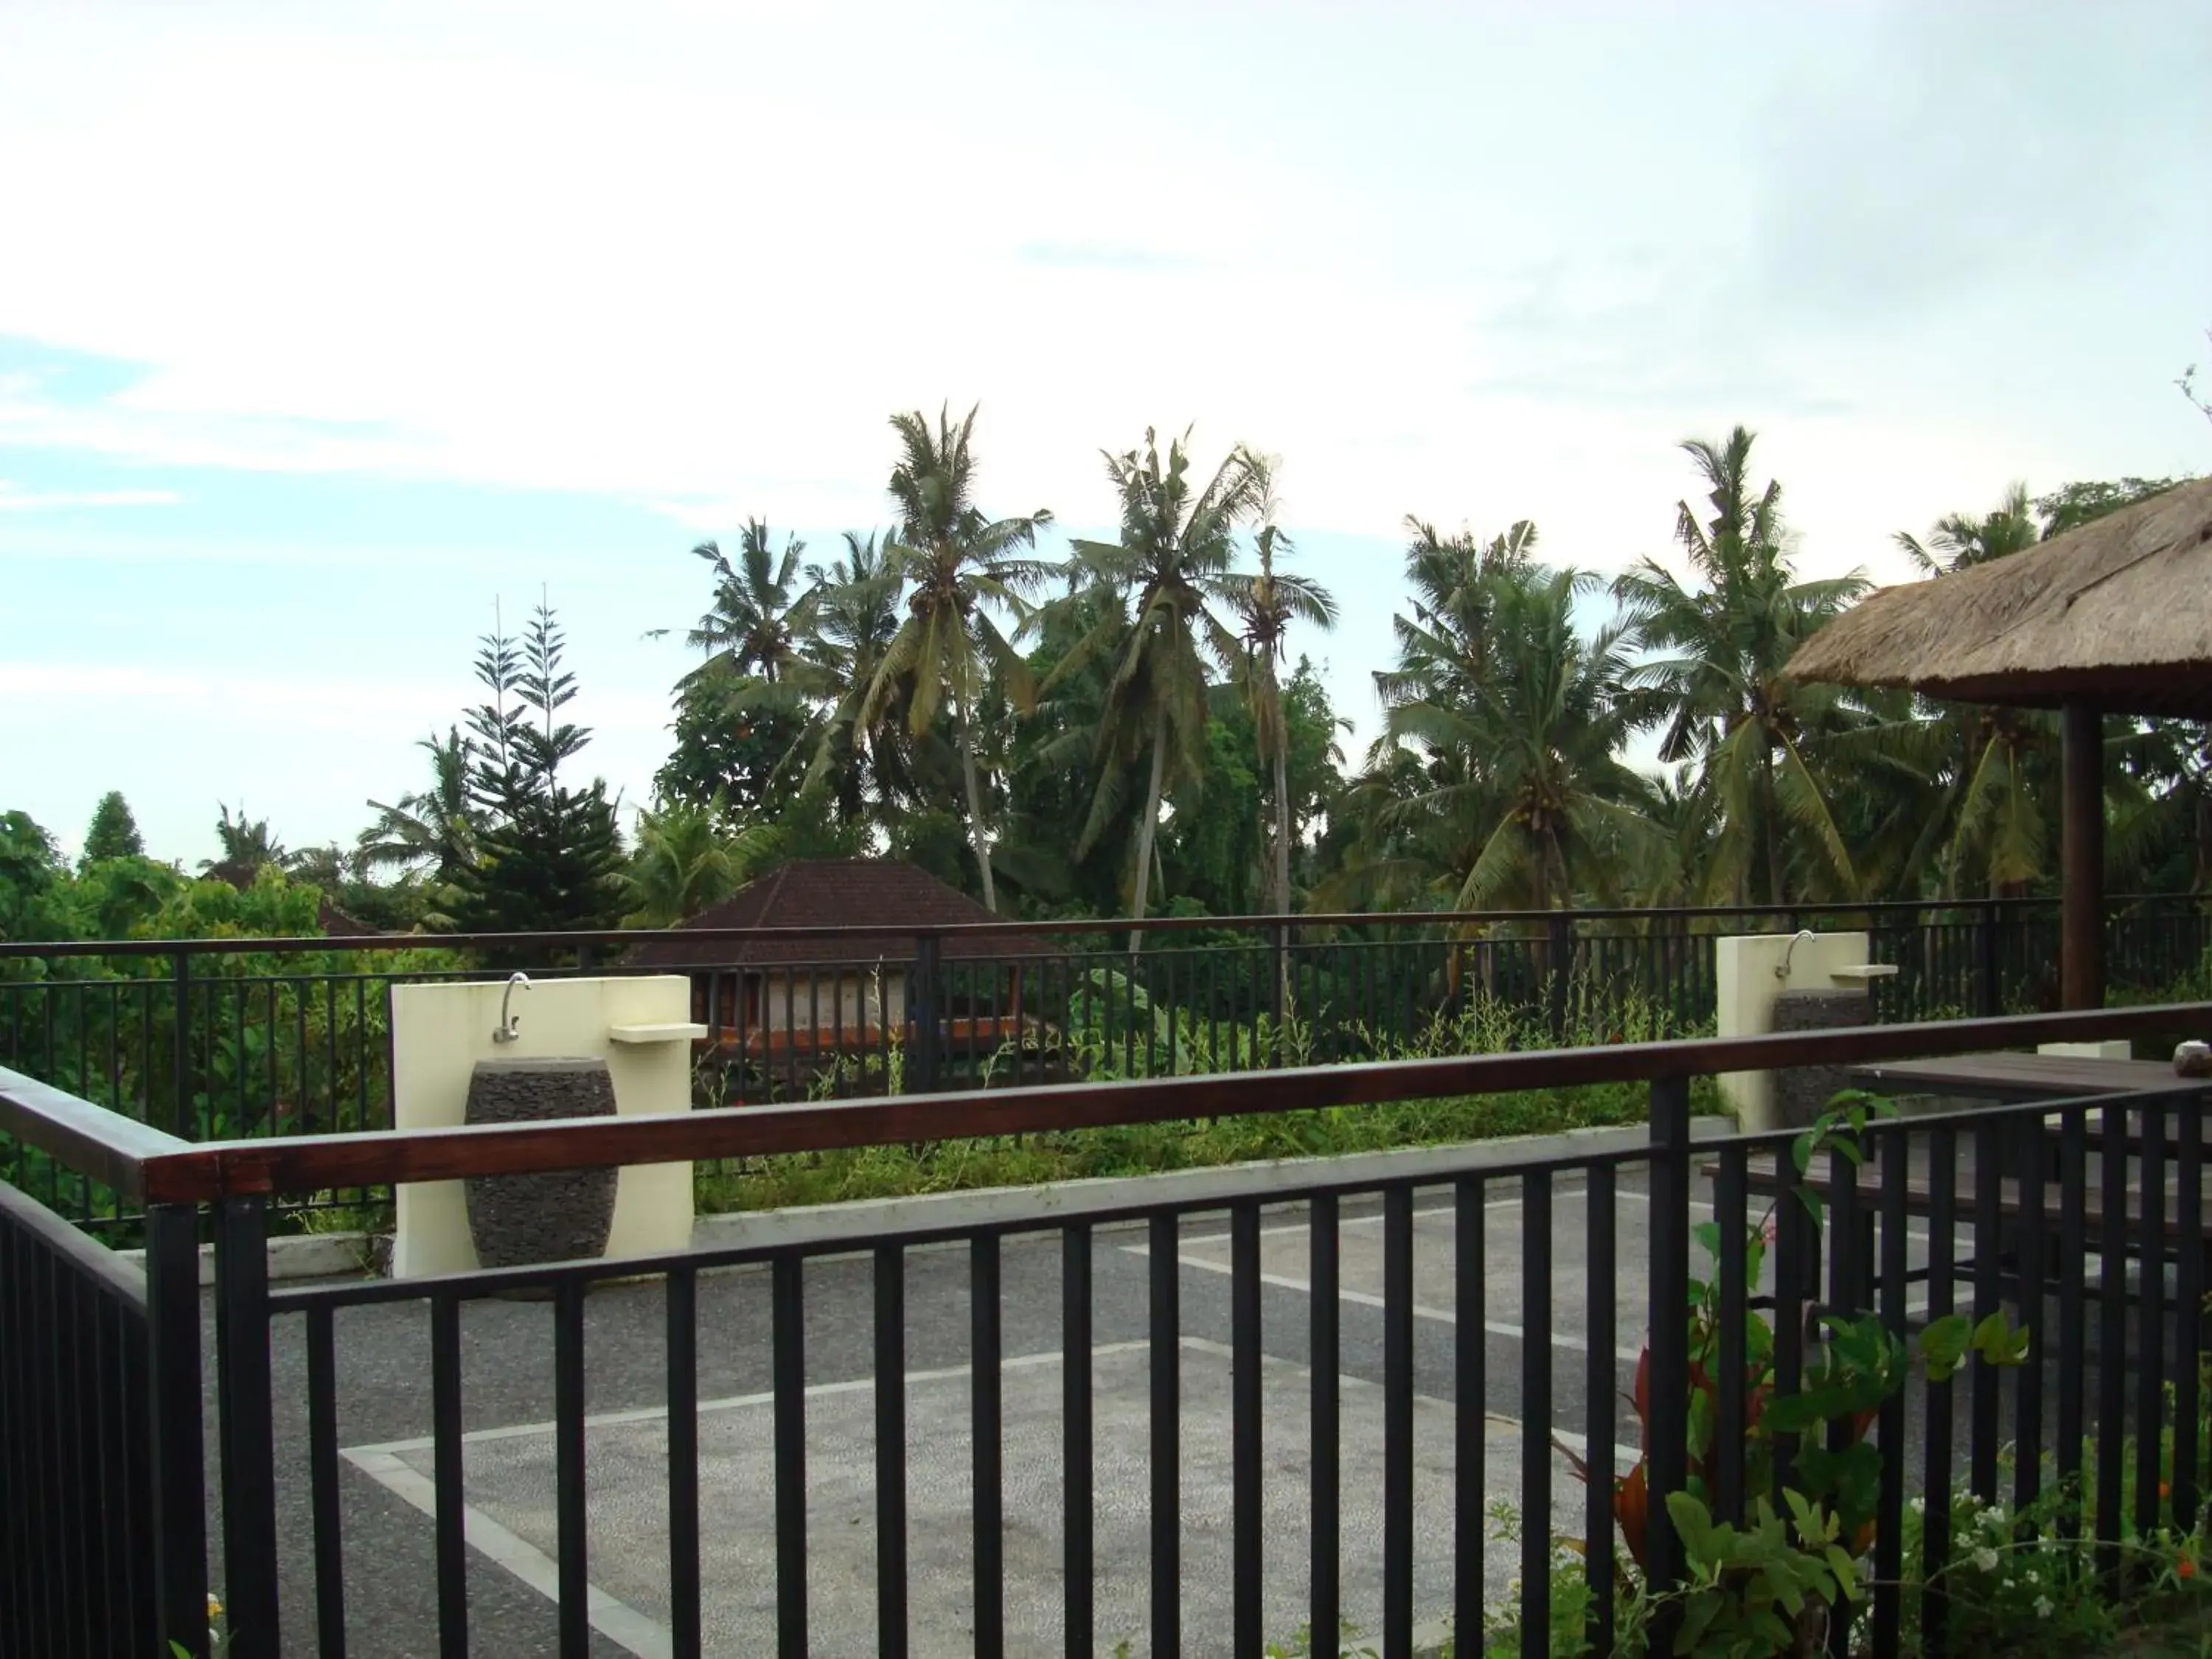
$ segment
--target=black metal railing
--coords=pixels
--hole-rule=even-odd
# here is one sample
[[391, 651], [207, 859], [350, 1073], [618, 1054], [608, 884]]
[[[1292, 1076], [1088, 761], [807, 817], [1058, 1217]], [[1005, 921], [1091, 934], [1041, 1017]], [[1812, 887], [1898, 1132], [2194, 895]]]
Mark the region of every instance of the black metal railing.
[[[180, 1413], [170, 1410], [173, 1459], [156, 1462], [153, 1386], [157, 1338], [150, 1319], [145, 1274], [27, 1195], [0, 1185], [0, 1650], [23, 1654], [140, 1659], [163, 1652], [167, 1629], [198, 1644], [208, 1627], [198, 1463], [198, 1375], [168, 1376], [190, 1419], [182, 1440], [173, 1431]], [[186, 1489], [167, 1494], [166, 1504], [188, 1506], [192, 1517], [167, 1536], [158, 1531], [162, 1482]], [[198, 1353], [197, 1289], [169, 1299], [170, 1322], [189, 1319]], [[163, 1585], [173, 1578], [180, 1585], [165, 1606]]]
[[[392, 990], [398, 985], [488, 975], [482, 962], [532, 960], [538, 973], [661, 972], [691, 979], [694, 1015], [711, 1033], [696, 1051], [696, 1101], [714, 1105], [1144, 1078], [1698, 1035], [1714, 1018], [1716, 940], [1726, 932], [1864, 927], [1875, 957], [1899, 969], [1871, 990], [1879, 1020], [1986, 1017], [2051, 1006], [2057, 917], [2047, 902], [2008, 900], [1941, 904], [1235, 919], [1170, 918], [1149, 924], [1141, 954], [1096, 923], [997, 924], [918, 933], [896, 953], [856, 959], [847, 946], [855, 929], [690, 931], [499, 937], [0, 944], [0, 1063], [191, 1141], [371, 1130], [392, 1127]], [[2212, 940], [2212, 903], [2185, 896], [2113, 900], [2106, 942], [2115, 997], [2150, 999], [2202, 982]], [[35, 1154], [0, 1146], [0, 1176], [112, 1240], [136, 1242], [139, 1215], [119, 1196]], [[387, 1195], [368, 1189], [306, 1194], [287, 1209], [360, 1208]], [[673, 947], [684, 960], [655, 966], [653, 953]]]
[[[193, 1241], [204, 1207], [215, 1234], [223, 1569], [230, 1653], [592, 1650], [595, 1635], [672, 1651], [908, 1651], [915, 1631], [971, 1630], [975, 1652], [1260, 1651], [1297, 1629], [1356, 1626], [1390, 1659], [1439, 1626], [1552, 1652], [1558, 1574], [1583, 1581], [1592, 1650], [1666, 1651], [1684, 1554], [1663, 1500], [1689, 1491], [1725, 1520], [1790, 1485], [1794, 1448], [1762, 1415], [1802, 1385], [1837, 1318], [1871, 1312], [1900, 1336], [1952, 1313], [2011, 1313], [2030, 1340], [2011, 1388], [1990, 1357], [1887, 1396], [1867, 1431], [1881, 1461], [1860, 1635], [1838, 1628], [1830, 1650], [1885, 1655], [1972, 1638], [1972, 1609], [1949, 1605], [1954, 1493], [2128, 1573], [2163, 1529], [2195, 1530], [2203, 1502], [2204, 1084], [1883, 1121], [1802, 1165], [1795, 1131], [1696, 1138], [1688, 1084], [1697, 1075], [2170, 1030], [2212, 1023], [2206, 1004], [1993, 1021], [882, 1100], [624, 1120], [180, 1147], [121, 1118], [0, 1076], [0, 1127], [148, 1201], [156, 1379], [198, 1375]], [[1639, 1078], [1650, 1080], [1650, 1127], [1598, 1140], [1461, 1148], [1389, 1169], [1318, 1161], [1300, 1174], [1059, 1190], [1025, 1208], [812, 1226], [664, 1256], [272, 1288], [264, 1241], [272, 1201], [347, 1182], [441, 1179], [1333, 1106]], [[156, 1380], [153, 1466], [166, 1516], [201, 1478], [179, 1400]], [[1518, 1541], [1502, 1545], [1484, 1522], [1500, 1498], [1515, 1510]], [[20, 1351], [31, 1313], [8, 1301], [0, 1350]], [[1920, 1561], [1905, 1558], [1905, 1504], [1925, 1502]], [[1578, 1486], [1554, 1457], [1564, 1444], [1594, 1474]], [[765, 1419], [743, 1447], [729, 1426], [741, 1411]]]

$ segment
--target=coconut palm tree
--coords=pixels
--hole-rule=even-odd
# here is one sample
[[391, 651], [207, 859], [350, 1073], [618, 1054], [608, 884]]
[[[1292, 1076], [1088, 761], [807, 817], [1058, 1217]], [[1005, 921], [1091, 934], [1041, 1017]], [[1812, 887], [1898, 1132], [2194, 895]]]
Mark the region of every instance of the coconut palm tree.
[[1471, 909], [1510, 904], [1547, 910], [1613, 886], [1614, 876], [1632, 867], [1649, 867], [1660, 855], [1661, 830], [1641, 811], [1650, 791], [1618, 757], [1632, 718], [1621, 690], [1632, 663], [1619, 625], [1585, 638], [1575, 624], [1576, 599], [1595, 590], [1595, 578], [1523, 562], [1494, 568], [1483, 582], [1488, 638], [1480, 678], [1465, 678], [1460, 665], [1475, 648], [1465, 643], [1448, 659], [1414, 656], [1385, 715], [1385, 736], [1458, 763], [1410, 805], [1416, 812], [1476, 826], [1480, 842], [1454, 884], [1452, 908]]
[[901, 449], [890, 479], [890, 494], [900, 518], [887, 552], [886, 568], [911, 586], [907, 615], [884, 651], [855, 715], [858, 726], [867, 730], [905, 698], [908, 731], [924, 736], [949, 703], [965, 789], [969, 835], [987, 908], [996, 909], [990, 842], [976, 759], [974, 724], [977, 703], [994, 672], [1018, 708], [1033, 699], [1034, 685], [1024, 660], [989, 614], [994, 605], [1019, 615], [1022, 596], [1045, 578], [1045, 567], [1017, 556], [1029, 549], [1052, 515], [1042, 509], [1024, 517], [991, 520], [975, 504], [972, 433], [977, 410], [974, 407], [957, 426], [942, 409], [934, 430], [919, 410], [890, 417]]
[[219, 803], [220, 817], [216, 828], [221, 856], [199, 861], [201, 874], [243, 888], [251, 884], [263, 867], [273, 865], [282, 869], [288, 861], [288, 852], [271, 835], [267, 820], [248, 820], [242, 804], [234, 818], [229, 806]]
[[2118, 775], [2107, 785], [2115, 808], [2107, 832], [2108, 868], [2122, 879], [2138, 884], [2157, 880], [2156, 866], [2165, 865], [2165, 881], [2198, 893], [2212, 890], [2212, 728], [2203, 723], [2154, 719], [2108, 736], [2108, 756]]
[[870, 725], [860, 722], [879, 668], [900, 629], [902, 577], [873, 532], [865, 538], [849, 532], [844, 533], [847, 552], [827, 567], [812, 564], [807, 571], [817, 597], [801, 651], [827, 708], [814, 732], [805, 787], [828, 784], [845, 819], [857, 817], [872, 801], [879, 812], [911, 787], [911, 769], [906, 750], [904, 699], [895, 696], [878, 709]]
[[1100, 629], [1127, 630], [1126, 600], [1119, 592], [1079, 585], [1024, 619], [1031, 670], [1038, 678], [1036, 699], [1007, 737], [1006, 804], [994, 856], [1000, 871], [1035, 899], [1098, 916], [1117, 915], [1125, 905], [1126, 849], [1133, 843], [1141, 788], [1126, 783], [1111, 793], [1121, 807], [1081, 857], [1075, 854], [1070, 827], [1083, 823], [1099, 790], [1098, 735], [1120, 640], [1087, 647], [1088, 663], [1068, 666], [1068, 656]]
[[639, 814], [636, 848], [623, 876], [629, 906], [623, 926], [667, 928], [701, 913], [735, 891], [775, 854], [781, 836], [773, 825], [749, 825], [733, 831], [724, 828], [720, 802], [704, 806], [673, 803]]
[[716, 584], [711, 607], [687, 634], [687, 643], [708, 653], [708, 660], [695, 674], [719, 672], [737, 676], [755, 675], [773, 684], [800, 659], [797, 639], [805, 632], [812, 600], [811, 591], [794, 592], [805, 544], [788, 536], [780, 558], [771, 550], [769, 528], [763, 520], [749, 520], [741, 534], [738, 559], [734, 564], [711, 539], [691, 550], [714, 569]]
[[1896, 532], [1894, 541], [1924, 575], [1937, 575], [1992, 562], [2027, 549], [2040, 539], [2039, 528], [2025, 483], [2012, 484], [1997, 507], [1978, 519], [1968, 514], [1952, 514], [1936, 522], [1926, 544], [1907, 532]]
[[1799, 581], [1785, 553], [1778, 482], [1754, 489], [1749, 471], [1753, 434], [1739, 425], [1722, 444], [1692, 439], [1683, 445], [1706, 485], [1712, 517], [1703, 520], [1686, 501], [1678, 503], [1675, 538], [1691, 568], [1690, 584], [1648, 556], [1613, 584], [1629, 623], [1628, 643], [1649, 653], [1630, 673], [1634, 723], [1662, 729], [1662, 761], [1699, 763], [1720, 816], [1707, 892], [1783, 903], [1796, 886], [1829, 887], [1848, 896], [1859, 885], [1852, 860], [1806, 750], [1826, 732], [1853, 722], [1849, 702], [1832, 688], [1784, 680], [1781, 672], [1799, 643], [1865, 591], [1863, 576]]
[[[1322, 902], [1333, 908], [1447, 907], [1454, 902], [1497, 819], [1498, 803], [1489, 793], [1486, 745], [1415, 740], [1409, 726], [1395, 732], [1386, 724], [1346, 797], [1346, 811], [1358, 828], [1342, 866], [1322, 883]], [[1522, 576], [1530, 566], [1539, 536], [1533, 522], [1522, 520], [1486, 542], [1468, 531], [1445, 537], [1426, 520], [1408, 515], [1405, 574], [1410, 592], [1405, 609], [1393, 617], [1397, 664], [1373, 675], [1378, 699], [1387, 710], [1419, 704], [1443, 710], [1475, 708], [1483, 696], [1501, 646], [1497, 623], [1500, 585]]]
[[[1915, 699], [1917, 708], [1889, 726], [1893, 750], [1917, 755], [1936, 793], [1923, 809], [1923, 842], [1948, 830], [1948, 844], [1942, 859], [1942, 889], [1949, 896], [1962, 896], [1974, 877], [1990, 895], [2021, 893], [2046, 872], [2051, 844], [2049, 786], [2057, 736], [2050, 715], [2029, 710]], [[1925, 575], [1936, 578], [2021, 552], [2039, 540], [2039, 526], [2024, 483], [2014, 483], [1995, 509], [1980, 515], [1955, 512], [1936, 521], [1925, 543], [1906, 532], [1896, 532], [1895, 543]]]
[[1289, 738], [1283, 712], [1279, 672], [1290, 627], [1297, 621], [1327, 632], [1335, 625], [1337, 607], [1328, 590], [1310, 578], [1275, 568], [1276, 554], [1292, 550], [1264, 504], [1263, 523], [1255, 538], [1257, 572], [1231, 575], [1224, 582], [1224, 599], [1240, 625], [1242, 648], [1237, 660], [1237, 676], [1252, 718], [1259, 760], [1273, 774], [1272, 904], [1277, 915], [1288, 915], [1291, 907], [1290, 855], [1292, 831], [1288, 773]]
[[1533, 520], [1516, 520], [1509, 530], [1484, 542], [1464, 530], [1455, 536], [1443, 537], [1428, 522], [1409, 514], [1404, 522], [1411, 538], [1406, 556], [1406, 577], [1410, 591], [1407, 611], [1392, 617], [1401, 665], [1376, 674], [1377, 693], [1384, 701], [1432, 685], [1435, 673], [1444, 671], [1471, 687], [1483, 680], [1494, 629], [1495, 576], [1523, 568], [1533, 561], [1539, 533]]
[[469, 790], [471, 743], [455, 726], [441, 739], [434, 732], [416, 744], [432, 757], [429, 787], [390, 805], [372, 799], [367, 803], [379, 816], [358, 837], [356, 857], [364, 871], [398, 870], [405, 873], [426, 870], [443, 883], [475, 861], [479, 825]]
[[1107, 471], [1121, 498], [1121, 540], [1112, 543], [1076, 540], [1066, 571], [1073, 585], [1127, 598], [1131, 608], [1103, 607], [1097, 625], [1061, 664], [1059, 673], [1073, 673], [1111, 644], [1120, 646], [1097, 733], [1099, 781], [1077, 848], [1081, 857], [1115, 814], [1130, 762], [1148, 758], [1146, 792], [1135, 851], [1132, 916], [1140, 922], [1146, 914], [1161, 803], [1172, 778], [1195, 778], [1204, 771], [1208, 711], [1205, 652], [1229, 663], [1239, 653], [1238, 641], [1208, 606], [1226, 598], [1237, 529], [1260, 514], [1268, 499], [1269, 477], [1264, 462], [1241, 446], [1232, 450], [1202, 488], [1193, 490], [1186, 434], [1171, 441], [1164, 462], [1154, 430], [1147, 429], [1143, 449], [1104, 455]]

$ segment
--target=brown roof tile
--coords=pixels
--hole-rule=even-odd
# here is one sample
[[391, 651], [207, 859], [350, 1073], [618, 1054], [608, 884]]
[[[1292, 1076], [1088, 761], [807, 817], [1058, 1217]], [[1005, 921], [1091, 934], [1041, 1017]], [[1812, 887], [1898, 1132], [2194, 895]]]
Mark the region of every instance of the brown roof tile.
[[[913, 864], [883, 859], [793, 860], [680, 926], [684, 929], [816, 929], [867, 927], [865, 933], [801, 938], [650, 941], [638, 948], [640, 965], [702, 968], [800, 963], [908, 961], [915, 953], [914, 932], [1001, 921], [981, 904]], [[946, 936], [940, 950], [948, 959], [1043, 955], [1055, 947], [1036, 936], [1014, 933]]]

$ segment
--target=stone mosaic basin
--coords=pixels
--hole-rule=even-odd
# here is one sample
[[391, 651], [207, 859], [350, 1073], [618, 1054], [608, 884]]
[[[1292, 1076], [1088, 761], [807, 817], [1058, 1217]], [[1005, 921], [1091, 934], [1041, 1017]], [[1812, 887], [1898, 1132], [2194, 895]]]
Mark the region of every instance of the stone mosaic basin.
[[[467, 1214], [480, 1265], [492, 1268], [601, 1256], [605, 1253], [612, 1223], [619, 1170], [601, 1169], [470, 1178], [465, 1182]], [[467, 1124], [513, 1123], [615, 1115], [617, 1104], [607, 1066], [600, 1058], [537, 1058], [478, 1060], [474, 1067], [464, 1117]]]
[[[1872, 1002], [1865, 989], [1854, 988], [1829, 990], [1793, 990], [1779, 993], [1773, 1004], [1772, 1030], [1778, 1034], [1847, 1028], [1872, 1023]], [[1778, 1122], [1785, 1128], [1806, 1128], [1815, 1121], [1838, 1092], [1850, 1086], [1849, 1069], [1839, 1066], [1793, 1067], [1776, 1073], [1774, 1084]]]

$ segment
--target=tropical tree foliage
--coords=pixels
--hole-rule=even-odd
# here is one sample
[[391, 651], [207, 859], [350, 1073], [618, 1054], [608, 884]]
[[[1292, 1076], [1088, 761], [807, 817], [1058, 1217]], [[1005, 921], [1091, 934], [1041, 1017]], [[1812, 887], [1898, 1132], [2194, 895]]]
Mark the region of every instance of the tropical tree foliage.
[[1212, 607], [1229, 598], [1236, 532], [1257, 516], [1267, 501], [1267, 469], [1248, 451], [1233, 450], [1204, 485], [1194, 489], [1185, 438], [1171, 441], [1164, 465], [1154, 431], [1147, 429], [1143, 448], [1103, 458], [1121, 506], [1121, 538], [1114, 543], [1077, 539], [1066, 572], [1077, 593], [1089, 592], [1105, 602], [1091, 605], [1095, 622], [1062, 662], [1060, 673], [1073, 672], [1109, 653], [1112, 665], [1095, 733], [1098, 780], [1076, 845], [1079, 854], [1091, 848], [1114, 819], [1131, 766], [1140, 763], [1146, 783], [1131, 865], [1130, 916], [1145, 918], [1162, 806], [1169, 784], [1195, 782], [1206, 765], [1208, 661], [1234, 662], [1239, 644]]
[[1800, 580], [1786, 550], [1779, 482], [1755, 483], [1750, 467], [1753, 434], [1739, 426], [1721, 443], [1693, 439], [1683, 445], [1706, 489], [1707, 518], [1685, 501], [1676, 507], [1675, 539], [1689, 578], [1647, 556], [1613, 583], [1627, 622], [1627, 640], [1646, 653], [1630, 675], [1635, 725], [1661, 732], [1660, 761], [1695, 763], [1719, 825], [1704, 884], [1705, 897], [1737, 902], [1784, 902], [1794, 896], [1856, 897], [1861, 881], [1812, 759], [1820, 740], [1850, 723], [1849, 703], [1829, 688], [1787, 680], [1782, 672], [1799, 644], [1865, 591], [1862, 576]]
[[1334, 629], [1338, 613], [1333, 595], [1312, 579], [1277, 568], [1276, 558], [1292, 550], [1267, 502], [1262, 505], [1264, 522], [1255, 538], [1255, 571], [1225, 578], [1224, 596], [1237, 623], [1241, 647], [1233, 659], [1233, 672], [1252, 726], [1257, 757], [1271, 771], [1270, 908], [1279, 915], [1289, 914], [1291, 905], [1291, 868], [1295, 829], [1290, 781], [1291, 744], [1279, 672], [1294, 626], [1300, 624], [1323, 631]]
[[707, 654], [700, 673], [757, 674], [772, 684], [799, 659], [798, 636], [805, 625], [809, 596], [795, 591], [803, 542], [789, 537], [780, 558], [771, 551], [771, 532], [765, 522], [750, 520], [741, 535], [738, 559], [733, 563], [713, 540], [699, 544], [692, 551], [711, 566], [716, 578], [710, 607], [687, 634], [687, 642]]
[[482, 639], [477, 672], [489, 697], [468, 716], [479, 748], [471, 769], [471, 798], [483, 817], [477, 858], [458, 872], [455, 922], [465, 931], [479, 933], [586, 930], [610, 926], [619, 914], [621, 847], [615, 808], [600, 779], [580, 789], [564, 781], [560, 769], [588, 745], [591, 731], [562, 717], [578, 691], [575, 677], [563, 667], [565, 639], [550, 605], [541, 603], [519, 642], [495, 630]]
[[775, 854], [781, 837], [774, 827], [760, 823], [733, 831], [726, 826], [726, 815], [714, 808], [673, 803], [639, 815], [635, 850], [623, 877], [629, 909], [622, 920], [626, 927], [666, 928], [696, 915], [732, 894]]
[[[355, 843], [289, 853], [269, 822], [223, 805], [203, 880], [149, 856], [119, 793], [100, 801], [75, 860], [23, 813], [0, 814], [0, 936], [70, 938], [234, 927], [313, 930], [327, 905], [377, 927], [522, 931], [682, 922], [783, 859], [873, 854], [908, 859], [1011, 914], [1126, 918], [1323, 909], [1518, 909], [2049, 893], [2056, 882], [2057, 740], [2046, 714], [1797, 684], [1783, 672], [1796, 649], [1863, 591], [1859, 576], [1808, 578], [1750, 430], [1682, 445], [1696, 487], [1653, 527], [1673, 532], [1664, 553], [1584, 547], [1556, 562], [1528, 519], [1486, 537], [1409, 517], [1390, 661], [1373, 676], [1380, 730], [1354, 765], [1341, 752], [1346, 726], [1309, 653], [1337, 617], [1334, 597], [1297, 562], [1273, 494], [1277, 467], [1240, 442], [1200, 468], [1187, 434], [1105, 453], [1104, 485], [1076, 516], [1113, 531], [1042, 549], [1053, 515], [996, 516], [981, 506], [976, 410], [952, 417], [894, 416], [885, 527], [848, 532], [827, 559], [752, 518], [732, 542], [693, 549], [708, 578], [696, 619], [672, 628], [697, 654], [672, 670], [670, 747], [626, 850], [606, 785], [579, 778], [589, 740], [557, 620], [544, 603], [517, 636], [496, 621], [476, 654], [478, 702], [418, 744], [424, 767], [412, 785], [374, 798]], [[2212, 891], [2212, 742], [2201, 725], [2114, 717], [2108, 722], [2108, 879], [2122, 889]], [[1926, 580], [2006, 558], [2179, 482], [2136, 477], [2027, 489], [1896, 538]]]
[[106, 859], [143, 856], [145, 849], [141, 834], [125, 798], [120, 791], [110, 791], [100, 798], [87, 830], [81, 858], [87, 863]]
[[891, 417], [901, 450], [890, 477], [889, 493], [898, 516], [885, 567], [910, 587], [906, 617], [887, 642], [854, 714], [855, 724], [869, 729], [902, 703], [909, 732], [918, 738], [929, 735], [940, 713], [949, 710], [964, 789], [968, 835], [985, 906], [997, 908], [984, 797], [977, 758], [976, 719], [995, 675], [1016, 705], [1026, 706], [1034, 695], [1034, 680], [994, 612], [1019, 616], [1024, 595], [1042, 580], [1044, 568], [1025, 556], [1052, 515], [1042, 509], [1023, 517], [992, 520], [975, 503], [976, 461], [971, 441], [976, 409], [956, 426], [943, 410], [933, 429], [919, 410]]

